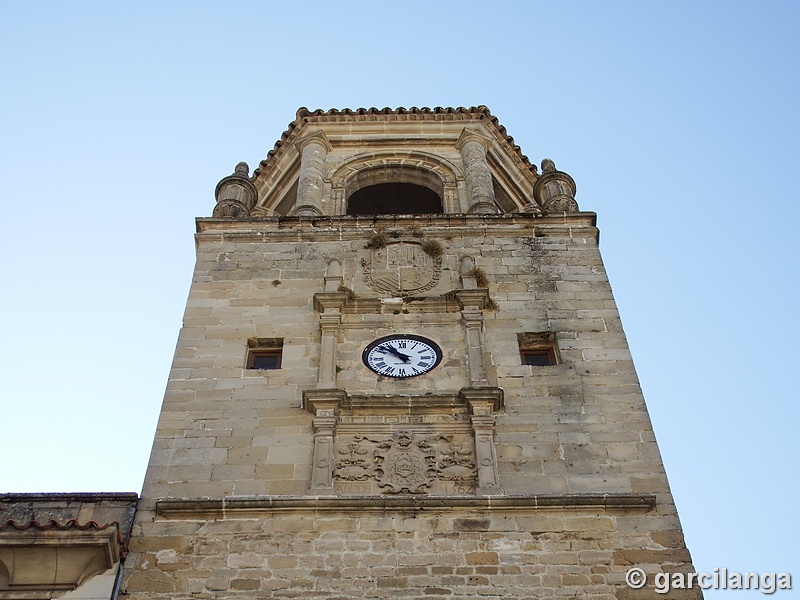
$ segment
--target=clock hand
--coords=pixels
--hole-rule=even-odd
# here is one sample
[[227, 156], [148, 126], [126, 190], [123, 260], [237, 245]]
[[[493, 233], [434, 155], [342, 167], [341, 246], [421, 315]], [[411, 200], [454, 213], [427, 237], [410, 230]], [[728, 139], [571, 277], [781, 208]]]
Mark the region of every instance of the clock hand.
[[408, 362], [411, 357], [405, 354], [398, 351], [392, 347], [387, 345], [388, 346], [379, 346], [380, 349], [390, 353], [396, 356], [405, 362]]

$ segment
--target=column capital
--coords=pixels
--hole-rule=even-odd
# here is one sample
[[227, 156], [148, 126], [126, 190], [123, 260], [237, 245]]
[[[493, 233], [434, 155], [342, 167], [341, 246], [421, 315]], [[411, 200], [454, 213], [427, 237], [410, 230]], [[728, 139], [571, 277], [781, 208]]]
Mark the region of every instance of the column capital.
[[482, 146], [485, 152], [488, 152], [494, 139], [488, 135], [479, 130], [464, 128], [456, 142], [456, 146], [459, 151], [467, 144], [471, 142], [477, 142]]
[[455, 296], [462, 310], [482, 310], [488, 307], [490, 303], [490, 299], [488, 290], [484, 288], [476, 288], [478, 289], [459, 290], [455, 291]]
[[315, 310], [321, 313], [325, 313], [327, 311], [336, 311], [341, 312], [348, 299], [348, 295], [344, 292], [319, 292], [314, 294], [313, 301]]
[[326, 389], [308, 389], [303, 391], [303, 409], [313, 415], [323, 417], [334, 413], [341, 406], [343, 401], [347, 398], [347, 392], [343, 389], [330, 388]]
[[459, 391], [459, 395], [467, 404], [473, 416], [483, 416], [487, 414], [499, 411], [504, 405], [504, 394], [502, 388], [490, 387], [471, 387], [469, 388], [463, 388]]
[[326, 153], [332, 151], [332, 146], [323, 131], [317, 131], [317, 132], [309, 134], [300, 138], [294, 142], [295, 147], [302, 155], [303, 150], [310, 145], [315, 144], [322, 146]]

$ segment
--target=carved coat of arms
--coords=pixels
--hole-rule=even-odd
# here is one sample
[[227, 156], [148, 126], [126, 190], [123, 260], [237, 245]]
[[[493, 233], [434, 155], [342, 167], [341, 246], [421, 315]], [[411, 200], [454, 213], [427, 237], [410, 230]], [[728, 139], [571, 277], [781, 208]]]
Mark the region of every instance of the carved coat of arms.
[[434, 453], [430, 445], [423, 441], [414, 441], [414, 435], [407, 431], [397, 431], [391, 440], [383, 443], [374, 455], [378, 463], [376, 467], [376, 478], [379, 486], [387, 488], [389, 493], [397, 493], [405, 491], [412, 493], [424, 493], [423, 487], [430, 487], [434, 476], [436, 467]]
[[401, 429], [395, 431], [388, 437], [378, 438], [356, 435], [348, 442], [340, 443], [336, 450], [337, 459], [334, 466], [333, 478], [341, 484], [357, 485], [361, 482], [373, 481], [379, 490], [371, 492], [366, 488], [359, 488], [359, 493], [408, 494], [425, 494], [431, 489], [443, 493], [473, 493], [477, 474], [474, 453], [467, 438], [456, 439], [452, 436], [439, 435], [433, 440], [408, 430]]
[[440, 276], [441, 258], [429, 256], [418, 242], [393, 242], [382, 248], [374, 250], [370, 260], [362, 259], [362, 266], [364, 270], [364, 280], [371, 288], [379, 292], [388, 293], [398, 296], [404, 296], [425, 291], [434, 287], [438, 281]]

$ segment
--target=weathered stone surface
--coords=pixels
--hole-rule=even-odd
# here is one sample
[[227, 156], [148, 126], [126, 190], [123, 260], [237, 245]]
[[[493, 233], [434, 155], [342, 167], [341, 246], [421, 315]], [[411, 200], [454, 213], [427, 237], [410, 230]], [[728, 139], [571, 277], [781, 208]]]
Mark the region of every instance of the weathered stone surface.
[[[283, 139], [249, 179], [259, 195], [251, 216], [197, 220], [197, 262], [136, 524], [124, 589], [130, 600], [161, 598], [594, 598], [650, 597], [625, 587], [625, 570], [643, 563], [649, 571], [692, 568], [599, 249], [594, 213], [578, 212], [573, 179], [545, 160], [541, 177], [483, 107], [462, 110], [301, 112]], [[362, 351], [374, 339], [400, 333], [424, 336], [442, 348], [442, 361], [430, 373], [405, 380], [379, 376], [362, 365]], [[348, 215], [347, 198], [362, 187], [394, 182], [422, 186], [439, 196], [441, 213]], [[280, 369], [248, 370], [249, 340], [281, 340]], [[551, 343], [555, 365], [522, 365], [520, 338]], [[386, 475], [387, 464], [399, 474], [416, 485], [393, 485]]]

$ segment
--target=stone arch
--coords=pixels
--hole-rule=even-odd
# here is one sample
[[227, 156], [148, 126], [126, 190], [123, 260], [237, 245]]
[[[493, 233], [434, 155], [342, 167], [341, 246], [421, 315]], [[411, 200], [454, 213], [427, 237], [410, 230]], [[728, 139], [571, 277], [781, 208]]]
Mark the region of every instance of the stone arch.
[[332, 195], [337, 201], [336, 214], [347, 214], [347, 200], [353, 193], [370, 186], [385, 184], [404, 184], [424, 187], [438, 195], [442, 204], [442, 212], [447, 213], [460, 212], [458, 200], [457, 187], [458, 171], [453, 164], [437, 156], [416, 151], [402, 152], [393, 151], [385, 153], [371, 152], [355, 156], [338, 167], [331, 173]]

